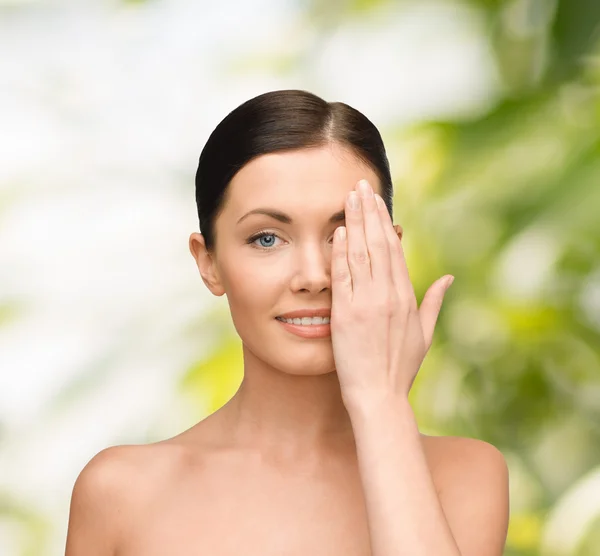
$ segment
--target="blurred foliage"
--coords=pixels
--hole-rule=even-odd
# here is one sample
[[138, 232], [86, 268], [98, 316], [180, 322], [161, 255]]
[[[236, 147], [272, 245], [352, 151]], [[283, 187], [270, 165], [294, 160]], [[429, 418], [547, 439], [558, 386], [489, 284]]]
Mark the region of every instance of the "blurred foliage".
[[37, 556], [42, 553], [44, 547], [44, 543], [48, 536], [50, 525], [44, 517], [31, 509], [28, 505], [17, 502], [11, 494], [6, 492], [0, 492], [0, 518], [4, 527], [9, 528], [13, 528], [20, 532], [20, 538], [22, 539], [20, 555], [25, 556]]
[[[467, 2], [485, 16], [503, 87], [502, 98], [489, 112], [475, 119], [425, 122], [404, 129], [391, 124], [382, 131], [390, 158], [404, 161], [395, 171], [395, 220], [405, 227], [405, 251], [418, 300], [436, 278], [448, 272], [457, 277], [445, 300], [433, 346], [410, 393], [422, 430], [431, 434], [469, 436], [489, 441], [505, 453], [511, 472], [511, 520], [505, 556], [589, 556], [600, 553], [600, 507], [592, 523], [583, 528], [572, 501], [578, 479], [600, 466], [600, 320], [586, 300], [598, 291], [600, 251], [600, 3], [595, 0], [471, 0]], [[183, 385], [208, 398], [211, 411], [222, 405], [236, 390], [243, 366], [237, 337], [232, 330], [212, 357], [189, 370]], [[311, 1], [300, 2], [309, 25], [315, 25], [322, 36], [348, 21], [402, 2], [357, 0]], [[564, 521], [548, 519], [554, 509], [565, 506], [574, 531], [579, 525], [583, 530], [575, 539], [551, 543]]]
[[192, 366], [185, 374], [181, 386], [184, 393], [204, 402], [205, 410], [211, 413], [217, 410], [227, 402], [240, 384], [243, 374], [243, 362], [241, 345], [238, 337], [228, 336], [213, 352], [206, 361], [200, 362]]
[[[448, 272], [457, 278], [445, 298], [433, 345], [411, 390], [411, 403], [425, 434], [470, 436], [484, 439], [504, 451], [511, 472], [511, 519], [505, 556], [593, 556], [600, 554], [600, 114], [600, 4], [599, 0], [446, 0], [445, 4], [468, 6], [483, 18], [501, 81], [501, 99], [484, 114], [473, 118], [421, 122], [407, 127], [390, 120], [381, 131], [393, 166], [395, 189], [395, 221], [402, 224], [408, 267], [419, 300], [433, 281]], [[321, 47], [338, 27], [370, 21], [369, 16], [422, 4], [414, 0], [297, 0], [299, 38], [307, 29], [316, 35], [307, 42], [290, 40], [269, 52], [247, 50], [240, 59], [225, 60], [224, 71], [292, 75], [299, 67], [310, 68]], [[226, 403], [241, 382], [243, 367], [241, 346], [225, 304], [217, 310], [205, 313], [182, 335], [195, 347], [201, 339], [213, 348], [209, 355], [186, 369], [179, 384], [182, 394], [193, 400], [198, 420]], [[0, 519], [22, 533], [25, 556], [42, 553], [49, 526], [43, 517], [6, 493], [0, 493]], [[49, 416], [98, 387], [132, 340], [126, 337], [52, 399]], [[26, 311], [16, 300], [0, 302], [0, 326], [10, 325]], [[11, 199], [13, 193], [0, 193], [0, 220]], [[141, 10], [149, 0], [122, 0], [122, 4]], [[0, 442], [7, 432], [0, 427]]]
[[22, 315], [24, 308], [23, 306], [12, 300], [8, 301], [0, 302], [0, 327], [5, 326], [14, 322], [14, 320]]

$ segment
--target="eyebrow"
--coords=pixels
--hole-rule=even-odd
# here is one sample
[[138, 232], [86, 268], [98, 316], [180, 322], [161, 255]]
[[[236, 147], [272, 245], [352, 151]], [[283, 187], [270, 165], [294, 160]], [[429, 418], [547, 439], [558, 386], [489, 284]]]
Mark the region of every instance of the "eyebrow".
[[[244, 219], [253, 214], [263, 214], [286, 224], [292, 224], [293, 222], [292, 218], [288, 215], [275, 209], [267, 208], [258, 208], [250, 211], [243, 216], [238, 220], [237, 224], [241, 223]], [[345, 221], [345, 210], [343, 209], [335, 213], [329, 218], [328, 223], [334, 223]]]

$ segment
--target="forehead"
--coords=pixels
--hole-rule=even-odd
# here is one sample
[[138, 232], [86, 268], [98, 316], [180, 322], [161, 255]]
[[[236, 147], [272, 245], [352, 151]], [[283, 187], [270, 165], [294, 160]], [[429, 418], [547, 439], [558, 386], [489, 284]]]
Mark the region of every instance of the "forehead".
[[298, 211], [313, 205], [342, 207], [347, 193], [355, 188], [356, 183], [363, 178], [367, 179], [376, 192], [381, 192], [378, 178], [372, 169], [354, 156], [352, 152], [336, 144], [314, 148], [307, 148], [291, 151], [262, 155], [249, 162], [235, 175], [229, 187], [227, 204], [231, 213], [238, 214], [259, 206], [276, 206]]

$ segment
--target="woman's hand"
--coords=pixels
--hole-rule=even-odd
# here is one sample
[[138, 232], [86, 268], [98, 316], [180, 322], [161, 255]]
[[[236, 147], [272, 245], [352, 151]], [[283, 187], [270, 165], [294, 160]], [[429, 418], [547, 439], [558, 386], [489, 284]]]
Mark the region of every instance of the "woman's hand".
[[[359, 195], [355, 190], [350, 193], [346, 201], [346, 227], [339, 227], [335, 232], [332, 260], [332, 289], [331, 330], [334, 359], [345, 405], [366, 400], [378, 401], [388, 397], [406, 398], [418, 371], [431, 345], [435, 326], [450, 277], [446, 276], [436, 281], [426, 293], [420, 308], [418, 308], [400, 240], [394, 229], [390, 216], [381, 197], [375, 195], [366, 180], [358, 182]], [[357, 209], [350, 206], [353, 197], [358, 201]], [[361, 185], [367, 185], [363, 194]]]

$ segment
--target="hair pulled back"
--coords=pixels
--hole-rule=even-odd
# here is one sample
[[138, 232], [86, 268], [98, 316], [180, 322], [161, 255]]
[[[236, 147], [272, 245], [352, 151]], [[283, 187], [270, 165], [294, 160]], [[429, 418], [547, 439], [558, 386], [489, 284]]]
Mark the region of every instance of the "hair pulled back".
[[228, 186], [235, 175], [244, 165], [261, 155], [283, 151], [323, 146], [332, 143], [337, 143], [347, 148], [361, 161], [370, 167], [379, 178], [382, 188], [382, 197], [391, 215], [392, 211], [393, 188], [388, 159], [380, 133], [372, 122], [359, 111], [342, 102], [328, 102], [309, 92], [301, 90], [278, 90], [259, 95], [243, 103], [227, 115], [217, 126], [209, 137], [201, 153], [195, 179], [195, 192], [200, 228], [208, 251], [213, 253], [215, 246], [214, 224], [226, 201]]

